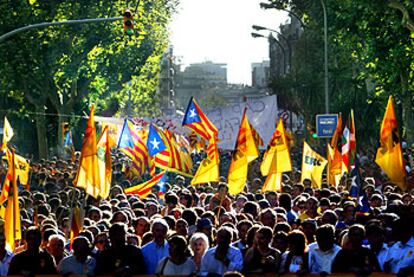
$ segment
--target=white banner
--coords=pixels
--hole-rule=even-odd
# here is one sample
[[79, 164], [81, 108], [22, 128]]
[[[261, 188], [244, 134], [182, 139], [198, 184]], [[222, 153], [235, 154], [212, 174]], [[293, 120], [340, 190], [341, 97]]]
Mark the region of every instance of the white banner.
[[219, 142], [218, 144], [221, 149], [233, 150], [235, 145], [244, 108], [247, 106], [247, 115], [249, 121], [260, 135], [265, 144], [262, 148], [266, 147], [275, 129], [278, 111], [277, 106], [276, 95], [271, 95], [271, 96], [248, 98], [246, 102], [233, 103], [228, 106], [205, 111], [207, 116], [219, 130]]
[[[244, 108], [247, 106], [247, 115], [249, 121], [260, 135], [265, 144], [262, 148], [266, 147], [275, 129], [278, 112], [277, 101], [275, 94], [270, 96], [247, 98], [246, 102], [242, 101], [238, 103], [233, 103], [225, 107], [220, 107], [204, 111], [208, 117], [219, 130], [219, 147], [228, 150], [233, 150], [235, 145]], [[183, 120], [182, 116], [176, 116], [174, 117], [161, 117], [153, 119], [149, 118], [133, 118], [132, 122], [140, 128], [146, 128], [151, 122], [162, 128], [167, 128], [174, 132], [181, 134], [188, 134], [190, 130], [181, 126]], [[95, 116], [95, 121], [102, 123], [111, 123], [118, 126], [118, 132], [121, 132], [124, 119], [120, 118], [110, 118]]]

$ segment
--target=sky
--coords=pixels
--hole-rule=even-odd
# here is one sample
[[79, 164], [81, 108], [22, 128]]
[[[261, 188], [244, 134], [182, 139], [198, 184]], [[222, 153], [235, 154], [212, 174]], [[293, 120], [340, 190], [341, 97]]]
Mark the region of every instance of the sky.
[[[251, 63], [269, 60], [267, 39], [251, 37], [252, 25], [259, 25], [278, 30], [279, 25], [288, 21], [287, 13], [275, 9], [265, 10], [260, 8], [259, 3], [266, 0], [180, 0], [180, 6], [170, 25], [170, 41], [173, 46], [175, 56], [181, 58], [181, 63], [184, 67], [192, 63], [208, 61], [219, 63], [227, 63], [227, 78], [229, 83], [251, 85]], [[269, 33], [262, 32], [266, 37]]]

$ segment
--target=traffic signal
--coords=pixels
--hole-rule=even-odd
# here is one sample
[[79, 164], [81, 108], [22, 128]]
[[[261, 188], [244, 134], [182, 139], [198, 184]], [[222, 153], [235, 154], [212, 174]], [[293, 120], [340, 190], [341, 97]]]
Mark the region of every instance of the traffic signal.
[[129, 35], [133, 35], [134, 33], [134, 22], [132, 12], [128, 9], [126, 9], [123, 15], [124, 31]]

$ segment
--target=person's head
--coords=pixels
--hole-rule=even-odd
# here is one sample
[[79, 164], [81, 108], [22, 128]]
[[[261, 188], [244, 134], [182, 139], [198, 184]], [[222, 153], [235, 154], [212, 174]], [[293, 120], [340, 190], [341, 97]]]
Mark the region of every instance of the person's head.
[[329, 250], [333, 247], [335, 240], [335, 230], [334, 226], [329, 224], [325, 224], [317, 228], [316, 231], [315, 235], [318, 246], [320, 250], [324, 252]]
[[265, 195], [266, 200], [267, 200], [271, 207], [277, 207], [278, 205], [278, 196], [276, 192], [267, 192]]
[[269, 208], [262, 210], [259, 214], [259, 221], [265, 226], [267, 226], [273, 229], [276, 223], [277, 214], [273, 209]]
[[384, 228], [378, 223], [374, 222], [368, 224], [365, 229], [366, 229], [366, 237], [371, 247], [382, 247], [382, 246], [385, 241], [385, 232]]
[[322, 215], [321, 220], [322, 225], [326, 224], [330, 224], [335, 226], [338, 220], [338, 216], [334, 211], [330, 210], [326, 210]]
[[359, 224], [354, 224], [349, 228], [348, 235], [349, 243], [353, 249], [358, 248], [362, 246], [362, 242], [365, 236], [365, 227]]
[[188, 223], [183, 219], [181, 218], [177, 220], [175, 226], [175, 230], [178, 236], [179, 235], [180, 235], [184, 237], [187, 237], [188, 233]]
[[25, 240], [27, 245], [27, 249], [33, 251], [39, 251], [39, 248], [41, 244], [42, 239], [41, 232], [37, 227], [33, 226], [32, 226], [28, 228], [25, 235]]
[[141, 237], [147, 232], [149, 231], [150, 225], [149, 220], [147, 217], [143, 216], [138, 218], [134, 221], [133, 226], [135, 230], [135, 234]]
[[304, 190], [304, 185], [303, 185], [299, 183], [298, 183], [294, 185], [293, 186], [291, 192], [292, 198], [295, 198], [301, 194]]
[[284, 208], [286, 211], [290, 211], [292, 206], [292, 200], [291, 195], [286, 193], [281, 193], [279, 197], [279, 203], [280, 207]]
[[216, 241], [218, 246], [229, 246], [232, 240], [232, 231], [229, 227], [225, 226], [223, 226], [219, 228], [219, 229], [216, 236]]
[[287, 239], [288, 235], [287, 233], [282, 231], [277, 231], [279, 232], [276, 232], [273, 238], [273, 241], [272, 246], [277, 249], [282, 253], [283, 253], [287, 250], [288, 246]]
[[243, 208], [243, 213], [247, 213], [253, 216], [253, 218], [256, 218], [258, 214], [260, 209], [259, 205], [255, 202], [251, 201], [247, 201], [249, 202], [246, 202]]
[[318, 206], [318, 202], [317, 198], [313, 197], [310, 197], [306, 200], [305, 204], [305, 208], [307, 213], [316, 213], [317, 211]]
[[289, 233], [287, 238], [288, 246], [289, 251], [294, 255], [303, 255], [305, 252], [307, 243], [305, 235], [302, 231], [296, 230], [294, 230]]
[[112, 225], [109, 230], [109, 236], [111, 244], [111, 246], [116, 247], [122, 246], [126, 244], [126, 226], [124, 223], [118, 222]]
[[239, 236], [239, 239], [242, 241], [240, 242], [246, 243], [247, 235], [248, 230], [254, 225], [248, 220], [242, 220], [237, 224], [237, 228]]
[[212, 233], [213, 224], [209, 218], [200, 218], [197, 222], [197, 231], [206, 234], [206, 236], [210, 237]]
[[221, 198], [227, 196], [228, 188], [226, 183], [219, 183], [218, 189], [218, 193]]
[[99, 233], [98, 234], [95, 238], [94, 243], [95, 247], [99, 250], [97, 251], [103, 251], [107, 247], [109, 242], [107, 233], [103, 232]]
[[112, 224], [117, 223], [125, 223], [127, 226], [129, 223], [128, 217], [124, 211], [116, 211], [115, 213], [114, 211], [111, 221]]
[[178, 235], [174, 235], [168, 239], [169, 249], [169, 254], [170, 258], [174, 261], [177, 260], [181, 260], [185, 258], [186, 256], [187, 247], [187, 243], [186, 239], [182, 236]]
[[310, 243], [314, 242], [314, 237], [317, 225], [316, 220], [312, 219], [305, 219], [301, 224], [301, 228], [303, 232], [306, 236], [308, 242]]
[[256, 233], [256, 241], [259, 247], [264, 248], [270, 246], [270, 244], [272, 240], [272, 233], [273, 233], [271, 228], [267, 226], [262, 226]]
[[343, 216], [345, 221], [349, 220], [353, 220], [355, 217], [356, 207], [354, 202], [348, 201], [344, 203], [343, 210]]
[[56, 234], [50, 236], [49, 239], [47, 247], [47, 251], [53, 256], [55, 257], [62, 256], [64, 252], [64, 250], [65, 238], [61, 235]]
[[162, 245], [165, 241], [167, 233], [169, 229], [167, 222], [163, 219], [156, 218], [152, 223], [151, 227], [151, 231], [153, 235], [153, 239], [156, 244], [158, 245]]
[[74, 239], [72, 247], [73, 247], [74, 255], [76, 259], [77, 260], [82, 263], [85, 262], [90, 252], [90, 243], [88, 239], [86, 237], [82, 236], [79, 236]]
[[92, 221], [97, 222], [101, 220], [102, 216], [102, 211], [95, 207], [92, 207], [88, 212], [88, 213], [87, 217], [91, 219]]
[[209, 247], [209, 242], [208, 238], [205, 234], [200, 232], [195, 232], [190, 239], [190, 246], [194, 256], [197, 256], [202, 257]]

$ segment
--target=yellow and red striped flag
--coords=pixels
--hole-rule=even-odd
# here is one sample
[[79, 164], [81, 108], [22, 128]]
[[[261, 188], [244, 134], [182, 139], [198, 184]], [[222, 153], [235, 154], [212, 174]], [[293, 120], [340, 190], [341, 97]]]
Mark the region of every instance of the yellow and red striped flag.
[[106, 126], [103, 131], [100, 138], [99, 138], [97, 146], [98, 160], [99, 171], [100, 181], [99, 195], [102, 199], [106, 199], [109, 195], [110, 190], [111, 186], [112, 176], [112, 160], [110, 150], [111, 146], [109, 145], [112, 143], [110, 138], [108, 126]]
[[96, 131], [94, 119], [94, 105], [92, 107], [88, 121], [82, 147], [79, 165], [77, 174], [76, 179], [74, 183], [75, 187], [79, 187], [85, 189], [86, 193], [97, 199], [100, 193], [100, 181], [97, 150]]
[[402, 152], [401, 141], [398, 129], [398, 123], [394, 108], [393, 100], [392, 96], [390, 96], [381, 126], [380, 137], [381, 145], [377, 152], [375, 161], [387, 175], [391, 181], [399, 186], [404, 192], [407, 188], [405, 165]]
[[[263, 176], [267, 176], [272, 168], [276, 172], [282, 173], [292, 171], [292, 166], [289, 148], [287, 138], [286, 138], [284, 125], [282, 119], [280, 119], [276, 129], [273, 134], [263, 158], [261, 165], [261, 172]], [[274, 158], [275, 154], [277, 156], [275, 160]]]
[[151, 192], [152, 188], [156, 185], [158, 185], [162, 186], [165, 181], [166, 171], [163, 171], [155, 176], [151, 179], [150, 180], [135, 186], [128, 188], [125, 189], [125, 194], [132, 194], [137, 195], [142, 199], [146, 198]]
[[229, 193], [233, 195], [237, 194], [243, 191], [246, 184], [247, 177], [248, 171], [248, 163], [254, 160], [259, 156], [259, 152], [255, 141], [252, 133], [251, 126], [248, 121], [246, 114], [246, 108], [243, 114], [242, 121], [240, 125], [238, 136], [236, 142], [235, 150], [233, 151], [231, 164], [229, 169], [228, 180]]
[[85, 215], [85, 212], [83, 208], [78, 206], [72, 209], [71, 223], [70, 238], [70, 249], [72, 249], [73, 240], [78, 236], [82, 229]]

